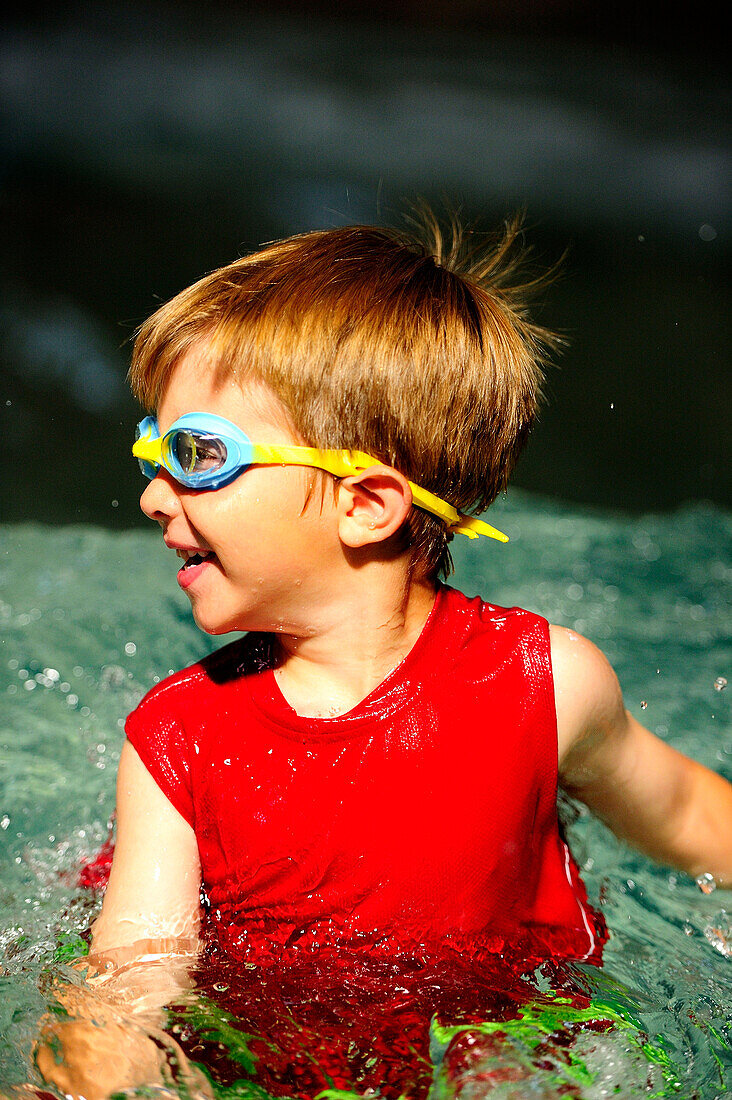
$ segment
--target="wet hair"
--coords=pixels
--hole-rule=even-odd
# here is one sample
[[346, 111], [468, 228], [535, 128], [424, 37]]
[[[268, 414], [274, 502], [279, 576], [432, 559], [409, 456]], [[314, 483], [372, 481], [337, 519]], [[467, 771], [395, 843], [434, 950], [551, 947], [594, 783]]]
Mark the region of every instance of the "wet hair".
[[[205, 346], [212, 369], [221, 375], [264, 382], [279, 398], [297, 435], [309, 446], [363, 450], [470, 515], [482, 512], [505, 487], [537, 412], [547, 355], [559, 344], [557, 336], [528, 319], [527, 302], [546, 277], [527, 278], [521, 218], [516, 217], [492, 237], [462, 230], [455, 219], [444, 229], [428, 211], [411, 218], [408, 230], [359, 225], [301, 234], [269, 245], [208, 274], [161, 307], [138, 329], [129, 376], [134, 394], [151, 410], [158, 405], [178, 360], [195, 347]], [[433, 579], [450, 573], [449, 533], [442, 521], [414, 507], [401, 534], [415, 570]]]

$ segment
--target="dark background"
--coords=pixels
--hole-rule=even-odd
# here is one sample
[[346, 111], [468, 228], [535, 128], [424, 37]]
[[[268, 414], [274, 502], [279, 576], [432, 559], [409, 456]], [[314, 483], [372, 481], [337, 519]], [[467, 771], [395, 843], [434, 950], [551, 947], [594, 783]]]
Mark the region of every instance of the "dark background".
[[138, 521], [140, 478], [128, 451], [138, 415], [123, 381], [134, 327], [158, 304], [198, 276], [267, 240], [307, 229], [359, 221], [395, 221], [409, 199], [445, 200], [488, 227], [523, 206], [537, 257], [551, 264], [570, 246], [563, 279], [550, 292], [539, 319], [566, 332], [571, 344], [550, 381], [550, 401], [517, 472], [516, 483], [534, 491], [613, 509], [664, 509], [694, 498], [730, 505], [727, 294], [730, 256], [728, 43], [708, 9], [641, 5], [598, 6], [577, 0], [346, 3], [190, 4], [16, 6], [4, 18], [0, 48], [0, 423], [12, 466], [0, 482], [1, 519], [129, 525]]

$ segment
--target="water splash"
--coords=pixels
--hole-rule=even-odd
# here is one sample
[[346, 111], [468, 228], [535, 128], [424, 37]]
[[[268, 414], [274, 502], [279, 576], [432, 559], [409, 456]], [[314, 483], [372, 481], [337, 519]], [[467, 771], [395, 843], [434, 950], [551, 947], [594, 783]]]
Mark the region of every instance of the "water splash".
[[[30, 1038], [49, 1002], [42, 990], [41, 974], [79, 951], [99, 901], [94, 887], [78, 886], [78, 866], [103, 848], [114, 800], [114, 771], [122, 742], [124, 717], [152, 683], [221, 644], [198, 633], [172, 579], [167, 554], [154, 533], [113, 534], [88, 528], [13, 527], [0, 528], [0, 626], [4, 642], [0, 670], [2, 782], [0, 797], [0, 903], [6, 916], [0, 935], [0, 1087], [30, 1080]], [[645, 699], [652, 689], [652, 731], [714, 769], [730, 765], [708, 720], [711, 669], [726, 668], [732, 517], [702, 506], [668, 516], [630, 520], [563, 507], [513, 493], [496, 507], [496, 522], [512, 533], [512, 552], [502, 557], [455, 548], [458, 586], [505, 605], [520, 604], [587, 635], [609, 654], [629, 699]], [[725, 1096], [720, 1066], [730, 1065], [729, 913], [709, 914], [710, 902], [689, 877], [656, 869], [616, 840], [594, 818], [580, 812], [568, 821], [568, 831], [592, 900], [601, 902], [612, 933], [603, 974], [582, 968], [596, 1000], [608, 999], [600, 985], [610, 977], [641, 1032], [663, 1056], [682, 1085], [676, 1095]], [[572, 1084], [576, 1096], [627, 1081], [620, 1067], [622, 1039], [596, 1035], [581, 1031], [574, 1051], [597, 1073], [594, 1086]], [[222, 973], [216, 996], [227, 997], [241, 980]], [[714, 696], [715, 712], [726, 717], [729, 692]], [[384, 1020], [399, 1040], [399, 1016]], [[516, 1062], [511, 1048], [505, 1051], [505, 1072]], [[358, 994], [351, 988], [352, 1011], [358, 1013]], [[134, 638], [135, 655], [124, 652]]]

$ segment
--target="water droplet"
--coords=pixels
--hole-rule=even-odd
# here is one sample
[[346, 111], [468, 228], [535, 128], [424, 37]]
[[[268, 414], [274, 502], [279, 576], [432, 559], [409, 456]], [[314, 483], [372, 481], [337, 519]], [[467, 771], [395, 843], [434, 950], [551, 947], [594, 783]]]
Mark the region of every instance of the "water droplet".
[[217, 982], [213, 984], [213, 989], [219, 992], [226, 992], [229, 988], [228, 984], [223, 982]]
[[137, 648], [136, 644], [133, 642], [127, 642], [124, 647], [125, 654], [129, 656], [133, 656], [136, 654]]
[[704, 928], [704, 936], [710, 944], [723, 955], [728, 958], [732, 958], [732, 921], [729, 914], [725, 910], [721, 910], [713, 919], [713, 923]]
[[610, 409], [613, 410], [614, 410], [614, 403], [610, 403]]
[[0, 826], [3, 830], [7, 830], [10, 824], [11, 818], [5, 813], [0, 820]]
[[704, 223], [699, 227], [698, 234], [701, 240], [707, 242], [715, 240], [717, 236], [717, 231], [713, 226], [707, 223]]
[[115, 499], [114, 498], [111, 502], [112, 509], [113, 508], [117, 508], [119, 505], [119, 501]]
[[640, 708], [643, 710], [647, 709], [648, 705], [647, 701], [645, 700], [641, 700], [640, 704]]
[[722, 692], [727, 686], [728, 681], [725, 677], [720, 676], [715, 679], [713, 684], [714, 688], [717, 692]]
[[717, 887], [716, 881], [711, 873], [706, 872], [696, 877], [696, 883], [701, 892], [708, 895], [714, 892]]

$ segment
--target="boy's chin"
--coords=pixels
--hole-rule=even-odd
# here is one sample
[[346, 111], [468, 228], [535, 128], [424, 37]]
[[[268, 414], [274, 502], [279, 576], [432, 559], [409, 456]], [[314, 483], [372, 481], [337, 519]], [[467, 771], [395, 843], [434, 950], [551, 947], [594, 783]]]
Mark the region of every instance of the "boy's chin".
[[191, 609], [195, 623], [201, 631], [211, 636], [219, 636], [234, 633], [253, 632], [257, 633], [288, 632], [291, 625], [287, 619], [287, 626], [283, 625], [286, 620], [280, 616], [273, 622], [273, 616], [269, 609], [257, 605], [249, 606], [244, 600], [240, 606], [233, 608], [211, 606], [212, 601], [200, 599], [191, 599]]
[[197, 609], [194, 603], [192, 608], [193, 616], [195, 623], [201, 631], [212, 636], [224, 635], [229, 633], [246, 629], [233, 622], [223, 619], [207, 616], [202, 609]]

